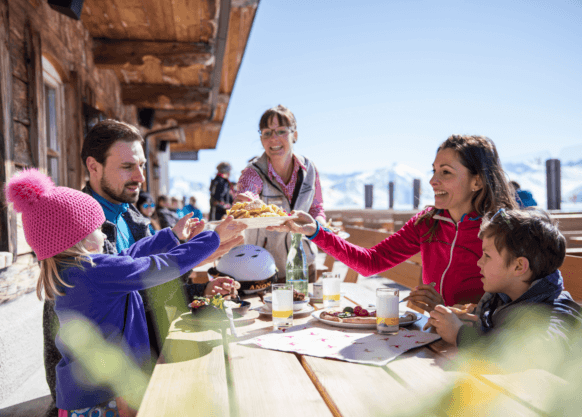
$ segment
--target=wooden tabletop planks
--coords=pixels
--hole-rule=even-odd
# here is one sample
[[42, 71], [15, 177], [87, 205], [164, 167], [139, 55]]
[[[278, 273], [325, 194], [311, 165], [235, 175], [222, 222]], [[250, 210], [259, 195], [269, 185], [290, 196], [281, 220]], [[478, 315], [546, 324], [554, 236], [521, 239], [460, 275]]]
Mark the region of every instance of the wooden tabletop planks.
[[193, 325], [192, 321], [181, 317], [172, 323], [169, 335], [164, 345], [162, 355], [155, 368], [149, 385], [139, 410], [138, 417], [181, 416], [187, 417], [194, 416], [229, 416], [228, 392], [224, 353], [221, 334], [214, 330], [209, 330]]
[[[534, 372], [515, 375], [471, 375], [453, 370], [452, 361], [457, 355], [457, 349], [441, 340], [406, 352], [383, 367], [357, 364], [338, 360], [314, 357], [238, 344], [241, 340], [272, 332], [271, 316], [261, 315], [248, 325], [237, 327], [238, 339], [231, 336], [227, 327], [222, 331], [202, 328], [188, 313], [173, 322], [162, 356], [156, 367], [138, 416], [227, 416], [231, 417], [254, 416], [333, 416], [337, 417], [398, 415], [415, 416], [440, 416], [444, 415], [467, 416], [483, 415], [502, 416], [532, 416], [545, 415], [554, 406], [542, 392], [551, 381], [558, 390], [564, 382], [559, 378]], [[342, 307], [353, 304], [350, 300], [365, 306], [375, 301], [373, 292], [360, 285], [342, 283]], [[293, 318], [295, 325], [309, 322], [313, 318], [309, 314]], [[247, 298], [253, 308], [263, 305], [255, 295]], [[420, 330], [428, 318], [424, 318], [408, 328]], [[326, 326], [317, 321], [316, 326]]]

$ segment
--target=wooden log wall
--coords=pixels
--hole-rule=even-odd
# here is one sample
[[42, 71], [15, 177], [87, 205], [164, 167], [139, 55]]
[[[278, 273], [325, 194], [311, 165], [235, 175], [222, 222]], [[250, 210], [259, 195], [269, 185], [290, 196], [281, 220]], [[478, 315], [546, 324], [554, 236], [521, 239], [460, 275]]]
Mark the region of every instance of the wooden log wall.
[[[63, 101], [59, 137], [60, 185], [81, 189], [86, 179], [85, 169], [80, 158], [82, 142], [86, 125], [85, 105], [98, 110], [103, 115], [137, 125], [137, 112], [135, 106], [122, 105], [120, 83], [112, 70], [96, 68], [93, 61], [93, 39], [81, 22], [69, 18], [51, 9], [46, 2], [37, 0], [0, 0], [0, 149], [0, 183], [4, 184], [17, 170], [28, 167], [47, 169], [47, 145], [45, 123], [45, 91], [43, 73], [43, 58], [52, 64], [63, 83]], [[36, 259], [24, 241], [17, 214], [6, 203], [1, 192], [0, 235], [0, 252], [10, 252], [15, 256], [12, 265], [0, 269], [0, 304], [34, 290], [39, 270]]]

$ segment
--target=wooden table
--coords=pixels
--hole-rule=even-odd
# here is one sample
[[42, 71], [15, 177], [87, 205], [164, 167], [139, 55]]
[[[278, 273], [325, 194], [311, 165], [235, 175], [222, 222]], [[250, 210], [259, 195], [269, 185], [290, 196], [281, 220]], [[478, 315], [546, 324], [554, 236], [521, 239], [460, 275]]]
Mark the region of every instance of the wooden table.
[[[273, 331], [270, 316], [259, 316], [252, 324], [237, 327], [238, 339], [231, 337], [230, 330], [206, 329], [183, 317], [174, 320], [161, 357], [157, 364], [137, 417], [186, 416], [239, 416], [243, 417], [280, 416], [384, 416], [389, 415], [430, 416], [453, 415], [476, 416], [480, 415], [527, 416], [547, 415], [555, 406], [547, 384], [561, 388], [564, 381], [540, 370], [510, 375], [476, 375], [450, 370], [451, 361], [457, 354], [456, 348], [440, 340], [428, 345], [408, 351], [383, 367], [359, 364], [241, 345], [237, 342]], [[361, 285], [342, 283], [343, 303], [353, 305], [349, 300], [365, 306], [375, 301], [374, 293]], [[302, 324], [314, 319], [308, 316], [294, 319], [294, 324]], [[257, 296], [246, 297], [254, 307], [261, 304]], [[424, 318], [410, 328], [421, 329], [425, 322]]]

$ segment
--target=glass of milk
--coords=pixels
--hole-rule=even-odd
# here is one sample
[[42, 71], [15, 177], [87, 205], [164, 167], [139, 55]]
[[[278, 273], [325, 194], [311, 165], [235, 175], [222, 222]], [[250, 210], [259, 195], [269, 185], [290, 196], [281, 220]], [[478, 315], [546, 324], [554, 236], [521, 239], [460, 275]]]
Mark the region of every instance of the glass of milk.
[[272, 316], [274, 329], [276, 330], [290, 328], [293, 324], [293, 284], [272, 284]]
[[324, 308], [336, 307], [340, 307], [340, 286], [341, 282], [340, 275], [335, 273], [322, 273], [322, 288], [323, 302]]
[[393, 335], [398, 333], [399, 329], [399, 290], [391, 288], [378, 288], [376, 291], [376, 315], [377, 333]]

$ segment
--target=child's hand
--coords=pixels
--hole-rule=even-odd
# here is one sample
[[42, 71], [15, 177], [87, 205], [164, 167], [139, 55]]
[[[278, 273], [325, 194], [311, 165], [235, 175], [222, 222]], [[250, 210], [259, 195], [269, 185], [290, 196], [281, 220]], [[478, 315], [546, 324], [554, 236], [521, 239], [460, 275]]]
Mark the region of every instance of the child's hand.
[[172, 229], [174, 233], [178, 238], [178, 239], [182, 241], [189, 240], [189, 233], [190, 225], [189, 227], [190, 222], [199, 220], [195, 219], [191, 219], [194, 213], [190, 212], [180, 219]]
[[412, 290], [407, 298], [412, 304], [428, 312], [430, 312], [434, 309], [436, 305], [443, 304], [445, 303], [441, 295], [434, 289], [435, 284], [434, 282], [429, 284], [422, 284], [416, 287]]
[[219, 235], [221, 243], [225, 243], [240, 236], [243, 230], [247, 228], [246, 224], [238, 222], [234, 222], [234, 216], [229, 215], [216, 227], [215, 232]]
[[196, 218], [195, 218], [188, 220], [185, 231], [186, 236], [185, 240], [188, 241], [190, 240], [199, 234], [204, 230], [204, 226], [205, 226], [204, 220], [200, 220]]
[[442, 338], [442, 339], [451, 344], [456, 345], [456, 338], [459, 330], [463, 323], [451, 309], [446, 307], [443, 305], [437, 305], [430, 313], [430, 318], [427, 323], [435, 328], [437, 332]]

